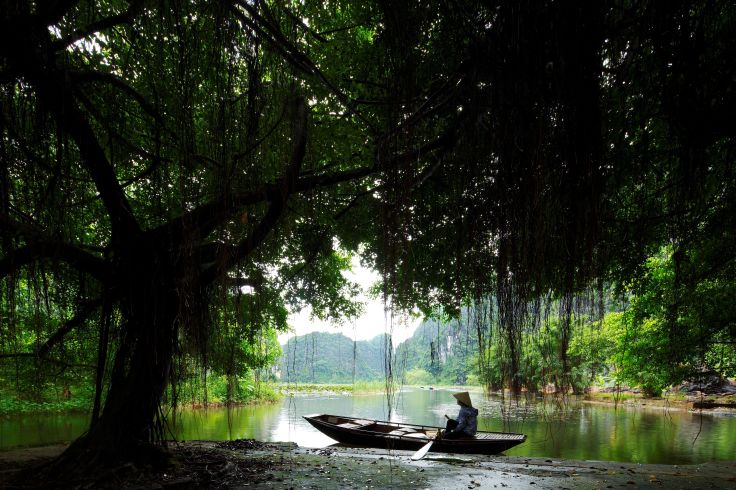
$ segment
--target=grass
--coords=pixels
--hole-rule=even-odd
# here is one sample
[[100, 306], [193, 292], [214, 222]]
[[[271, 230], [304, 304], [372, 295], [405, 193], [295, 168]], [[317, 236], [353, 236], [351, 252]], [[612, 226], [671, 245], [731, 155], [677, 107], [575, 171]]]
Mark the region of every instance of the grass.
[[[178, 404], [183, 407], [189, 407], [196, 408], [205, 406], [204, 399], [206, 399], [206, 407], [215, 407], [226, 406], [228, 399], [228, 379], [224, 376], [212, 376], [208, 378], [206, 387], [197, 380], [185, 380], [179, 386], [179, 395]], [[255, 383], [251, 377], [237, 377], [233, 382], [230, 401], [231, 405], [250, 405], [260, 403], [271, 403], [280, 399], [280, 392], [272, 382], [265, 382]], [[170, 399], [171, 392], [169, 387], [166, 399]], [[205, 398], [205, 390], [207, 395]]]
[[350, 394], [361, 394], [380, 393], [385, 391], [385, 383], [382, 381], [359, 381], [354, 384], [328, 383], [280, 383], [275, 386], [276, 390], [282, 393], [327, 393]]
[[[367, 394], [385, 393], [386, 389], [386, 384], [384, 380], [368, 381], [357, 381], [353, 384], [347, 383], [277, 383], [274, 388], [281, 393], [298, 393], [302, 394], [323, 393], [354, 394], [354, 395]], [[432, 388], [437, 389], [460, 391], [476, 391], [482, 388], [477, 386], [439, 385], [431, 385]], [[428, 388], [430, 385], [398, 385], [397, 383], [396, 388], [408, 387], [417, 388]]]
[[719, 403], [727, 403], [736, 402], [736, 395], [725, 396], [711, 395], [706, 395], [702, 399], [692, 397], [680, 392], [673, 392], [667, 393], [662, 397], [649, 398], [641, 394], [637, 393], [622, 392], [617, 394], [613, 393], [597, 392], [586, 394], [585, 399], [590, 401], [597, 402], [614, 404], [615, 403], [628, 403], [652, 406], [673, 406], [689, 408], [694, 401], [701, 401]]
[[85, 387], [71, 386], [71, 393], [68, 398], [64, 398], [58, 395], [55, 390], [46, 389], [41, 393], [32, 398], [23, 395], [9, 390], [4, 390], [0, 389], [0, 415], [26, 413], [36, 413], [40, 412], [51, 413], [55, 413], [77, 411], [88, 411], [92, 408], [93, 392]]
[[621, 402], [629, 400], [640, 399], [645, 399], [641, 394], [636, 393], [618, 392], [619, 393], [611, 392], [593, 392], [585, 395], [585, 398], [593, 401], [610, 402]]
[[[11, 389], [0, 388], [0, 415], [35, 413], [87, 412], [92, 409], [94, 397], [94, 386], [90, 384], [70, 385], [68, 397], [64, 397], [60, 388], [51, 383], [36, 392], [21, 393]], [[280, 399], [281, 395], [276, 387], [271, 383], [264, 382], [257, 384], [248, 379], [239, 379], [231, 401], [235, 405], [245, 405], [261, 403], [272, 403]], [[203, 407], [204, 391], [202, 386], [184, 382], [180, 387], [180, 394], [179, 405], [185, 407]], [[212, 377], [208, 385], [207, 407], [225, 406], [227, 397], [227, 385], [224, 377]], [[171, 398], [170, 388], [164, 399], [164, 403]]]

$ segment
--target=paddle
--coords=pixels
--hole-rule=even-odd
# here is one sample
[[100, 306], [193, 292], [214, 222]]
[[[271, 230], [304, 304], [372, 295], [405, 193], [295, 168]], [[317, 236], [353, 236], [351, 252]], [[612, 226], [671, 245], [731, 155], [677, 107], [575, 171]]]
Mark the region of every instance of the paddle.
[[436, 437], [432, 439], [415, 453], [415, 454], [411, 456], [411, 460], [415, 461], [421, 459], [425, 456], [432, 446], [440, 432], [439, 433], [439, 429]]
[[[441, 429], [438, 428], [437, 434], [426, 444], [421, 448], [413, 455], [411, 456], [411, 460], [415, 461], [423, 458], [429, 451], [433, 444], [441, 434]], [[449, 418], [446, 414], [445, 416], [449, 421]]]

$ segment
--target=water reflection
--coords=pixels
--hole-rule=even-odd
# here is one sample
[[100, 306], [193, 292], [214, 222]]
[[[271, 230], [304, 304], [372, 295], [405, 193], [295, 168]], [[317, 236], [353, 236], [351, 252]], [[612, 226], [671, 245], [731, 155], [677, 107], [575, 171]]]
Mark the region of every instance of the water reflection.
[[[677, 464], [736, 459], [736, 417], [707, 415], [642, 407], [631, 409], [581, 403], [574, 400], [552, 400], [485, 398], [479, 392], [470, 394], [479, 412], [479, 430], [518, 432], [528, 434], [527, 442], [508, 451], [508, 455], [558, 458]], [[249, 438], [270, 441], [292, 441], [304, 447], [324, 447], [335, 442], [310, 426], [301, 416], [313, 413], [327, 413], [388, 420], [385, 394], [355, 396], [343, 395], [318, 395], [286, 397], [281, 401], [273, 404], [246, 406], [232, 409], [184, 410], [171, 420], [171, 433], [179, 440], [223, 440]], [[7, 417], [0, 419], [0, 448], [24, 445], [36, 445], [72, 440], [86, 428], [87, 418], [83, 415], [43, 416]], [[449, 391], [406, 389], [396, 396], [390, 420], [429, 425], [444, 425], [444, 415], [456, 416], [458, 408]]]
[[32, 414], [8, 415], [0, 416], [0, 449], [22, 446], [35, 446], [69, 442], [77, 437], [87, 429], [89, 422], [89, 415], [81, 413], [72, 413], [70, 414]]

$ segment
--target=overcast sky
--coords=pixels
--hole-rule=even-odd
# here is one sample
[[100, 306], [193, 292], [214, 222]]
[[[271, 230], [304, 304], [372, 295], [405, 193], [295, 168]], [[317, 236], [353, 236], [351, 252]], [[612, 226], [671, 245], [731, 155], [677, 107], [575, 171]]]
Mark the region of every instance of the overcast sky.
[[391, 332], [393, 336], [393, 344], [397, 345], [411, 336], [421, 322], [421, 318], [394, 318], [392, 327], [390, 315], [384, 312], [383, 300], [377, 299], [370, 299], [366, 293], [369, 288], [378, 281], [379, 277], [376, 272], [361, 266], [357, 258], [353, 258], [353, 271], [344, 274], [348, 279], [357, 283], [363, 288], [363, 293], [359, 299], [365, 303], [364, 313], [361, 317], [354, 320], [346, 320], [341, 324], [336, 324], [315, 319], [310, 319], [310, 311], [306, 309], [299, 313], [290, 315], [288, 319], [292, 332], [279, 335], [279, 342], [283, 344], [288, 338], [316, 331], [335, 333], [341, 333], [354, 340], [367, 340], [381, 334]]

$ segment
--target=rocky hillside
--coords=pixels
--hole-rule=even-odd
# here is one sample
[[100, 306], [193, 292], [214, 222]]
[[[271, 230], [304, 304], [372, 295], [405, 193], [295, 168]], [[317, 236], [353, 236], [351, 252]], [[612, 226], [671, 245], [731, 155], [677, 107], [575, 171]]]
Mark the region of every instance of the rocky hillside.
[[386, 337], [381, 335], [367, 341], [354, 341], [340, 333], [315, 332], [306, 335], [291, 338], [282, 347], [283, 354], [279, 360], [278, 369], [280, 379], [285, 382], [316, 383], [349, 383], [362, 380], [366, 381], [384, 379]]
[[[350, 383], [354, 380], [384, 380], [386, 361], [386, 335], [380, 335], [368, 341], [353, 341], [344, 335], [337, 333], [314, 332], [306, 335], [292, 338], [282, 346], [283, 353], [278, 364], [280, 380], [304, 383]], [[396, 347], [391, 357], [393, 373], [399, 381], [412, 384], [464, 384], [473, 371], [473, 361], [477, 353], [477, 341], [474, 333], [462, 319], [446, 323], [431, 319], [423, 322], [411, 338]]]

